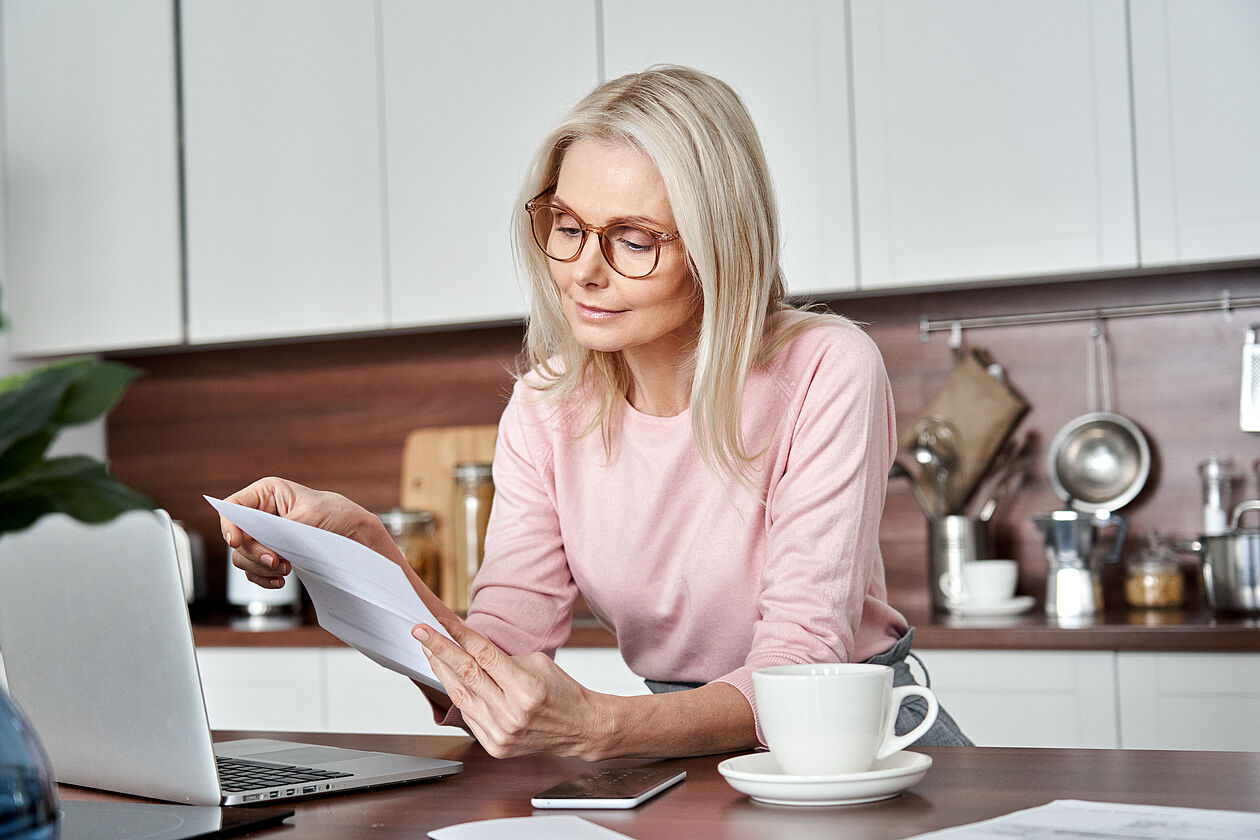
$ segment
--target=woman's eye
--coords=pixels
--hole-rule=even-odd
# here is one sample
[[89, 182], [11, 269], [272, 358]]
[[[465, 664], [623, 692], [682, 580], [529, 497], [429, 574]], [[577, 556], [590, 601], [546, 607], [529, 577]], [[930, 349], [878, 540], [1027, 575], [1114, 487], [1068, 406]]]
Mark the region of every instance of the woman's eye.
[[562, 235], [576, 237], [581, 235], [581, 228], [579, 223], [572, 216], [565, 214], [557, 214], [553, 221], [553, 231]]
[[654, 245], [654, 239], [648, 232], [638, 228], [626, 226], [616, 228], [610, 232], [612, 241], [619, 247], [634, 253], [641, 253], [652, 249]]

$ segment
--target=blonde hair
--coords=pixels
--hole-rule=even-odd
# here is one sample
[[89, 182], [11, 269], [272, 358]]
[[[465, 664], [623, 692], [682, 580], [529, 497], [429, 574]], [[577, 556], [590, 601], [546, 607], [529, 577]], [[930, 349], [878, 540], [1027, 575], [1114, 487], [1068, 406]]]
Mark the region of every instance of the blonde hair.
[[[662, 64], [603, 84], [582, 99], [541, 144], [520, 194], [520, 205], [556, 184], [566, 151], [578, 141], [590, 139], [627, 145], [645, 153], [660, 171], [698, 293], [702, 314], [699, 337], [690, 363], [693, 370], [690, 403], [692, 429], [703, 461], [711, 469], [750, 485], [749, 472], [759, 453], [750, 452], [742, 432], [742, 405], [745, 381], [751, 370], [767, 361], [814, 318], [795, 319], [768, 337], [767, 320], [771, 313], [789, 308], [780, 260], [778, 221], [771, 179], [755, 127], [740, 97], [725, 83], [698, 70]], [[582, 434], [600, 426], [609, 453], [614, 445], [613, 428], [629, 386], [629, 372], [620, 354], [587, 350], [577, 343], [565, 319], [546, 256], [534, 245], [529, 218], [522, 210], [514, 215], [514, 245], [518, 262], [531, 287], [531, 309], [526, 332], [526, 362], [537, 375], [533, 386], [560, 400], [582, 391], [590, 396], [591, 413]]]

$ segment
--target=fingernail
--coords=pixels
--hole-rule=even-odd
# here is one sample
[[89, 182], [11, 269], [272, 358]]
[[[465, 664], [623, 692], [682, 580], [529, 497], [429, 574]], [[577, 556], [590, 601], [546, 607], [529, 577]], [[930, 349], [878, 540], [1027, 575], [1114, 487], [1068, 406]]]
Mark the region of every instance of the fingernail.
[[259, 558], [261, 562], [270, 567], [275, 568], [276, 558], [269, 554], [262, 554]]
[[279, 566], [278, 570], [285, 574], [287, 574], [291, 571], [291, 567], [288, 561], [281, 560]]
[[[427, 641], [430, 636], [426, 629], [421, 626], [418, 626], [412, 629], [412, 636], [422, 643]], [[426, 648], [426, 653], [428, 652]]]
[[228, 532], [224, 532], [223, 535], [225, 542], [230, 548], [231, 544], [231, 540], [230, 536]]

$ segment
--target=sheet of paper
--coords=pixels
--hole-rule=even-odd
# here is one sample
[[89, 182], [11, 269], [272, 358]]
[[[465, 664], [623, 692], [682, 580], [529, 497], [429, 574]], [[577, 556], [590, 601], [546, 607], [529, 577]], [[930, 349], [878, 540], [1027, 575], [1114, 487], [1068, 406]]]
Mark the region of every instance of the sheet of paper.
[[1024, 840], [1260, 840], [1260, 813], [1125, 804], [1072, 800], [1058, 800], [1043, 806], [1015, 812], [990, 820], [915, 836], [907, 840], [1010, 840], [1013, 836]]
[[573, 815], [546, 815], [538, 816], [494, 819], [458, 824], [431, 831], [428, 836], [434, 840], [633, 840], [626, 835]]
[[423, 622], [450, 637], [416, 592], [401, 567], [363, 545], [343, 536], [254, 509], [204, 496], [217, 511], [256, 540], [280, 554], [291, 566], [312, 598], [320, 625], [377, 663], [444, 692], [418, 642], [410, 634], [412, 626]]

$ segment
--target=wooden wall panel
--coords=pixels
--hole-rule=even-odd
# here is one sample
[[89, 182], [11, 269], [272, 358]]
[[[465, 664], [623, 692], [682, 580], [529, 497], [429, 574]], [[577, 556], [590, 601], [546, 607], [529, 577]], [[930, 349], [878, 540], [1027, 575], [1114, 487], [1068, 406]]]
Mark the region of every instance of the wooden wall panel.
[[[275, 474], [348, 495], [375, 510], [398, 504], [403, 441], [412, 428], [494, 423], [506, 401], [521, 338], [521, 328], [512, 326], [118, 357], [145, 370], [108, 421], [108, 445], [114, 471], [198, 531], [218, 554], [217, 520], [199, 494], [227, 494], [264, 475]], [[1243, 466], [1260, 457], [1260, 437], [1237, 428], [1242, 341], [1248, 324], [1260, 320], [1260, 310], [1108, 320], [1116, 410], [1140, 424], [1150, 439], [1156, 462], [1146, 490], [1124, 510], [1136, 535], [1154, 529], [1189, 537], [1198, 532], [1200, 495], [1196, 465], [1214, 448]], [[907, 427], [949, 377], [954, 360], [943, 332], [919, 339], [919, 316], [937, 319], [1202, 299], [1260, 294], [1260, 269], [1249, 267], [1143, 276], [836, 299], [829, 306], [863, 323], [883, 351], [896, 397], [899, 432]], [[1036, 430], [1044, 447], [1061, 424], [1087, 409], [1084, 375], [1088, 322], [967, 331], [964, 346], [986, 348], [1007, 370], [1012, 383], [1032, 405], [1019, 430]], [[903, 482], [891, 484], [881, 535], [893, 604], [916, 612], [927, 606], [926, 525]], [[1021, 562], [1021, 592], [1041, 595], [1046, 567], [1031, 518], [1059, 507], [1040, 460], [1029, 482], [995, 517], [998, 552]], [[1118, 567], [1108, 575], [1108, 595], [1117, 603], [1121, 584]], [[222, 563], [211, 562], [212, 585], [222, 587]], [[1260, 495], [1249, 471], [1247, 494]]]

